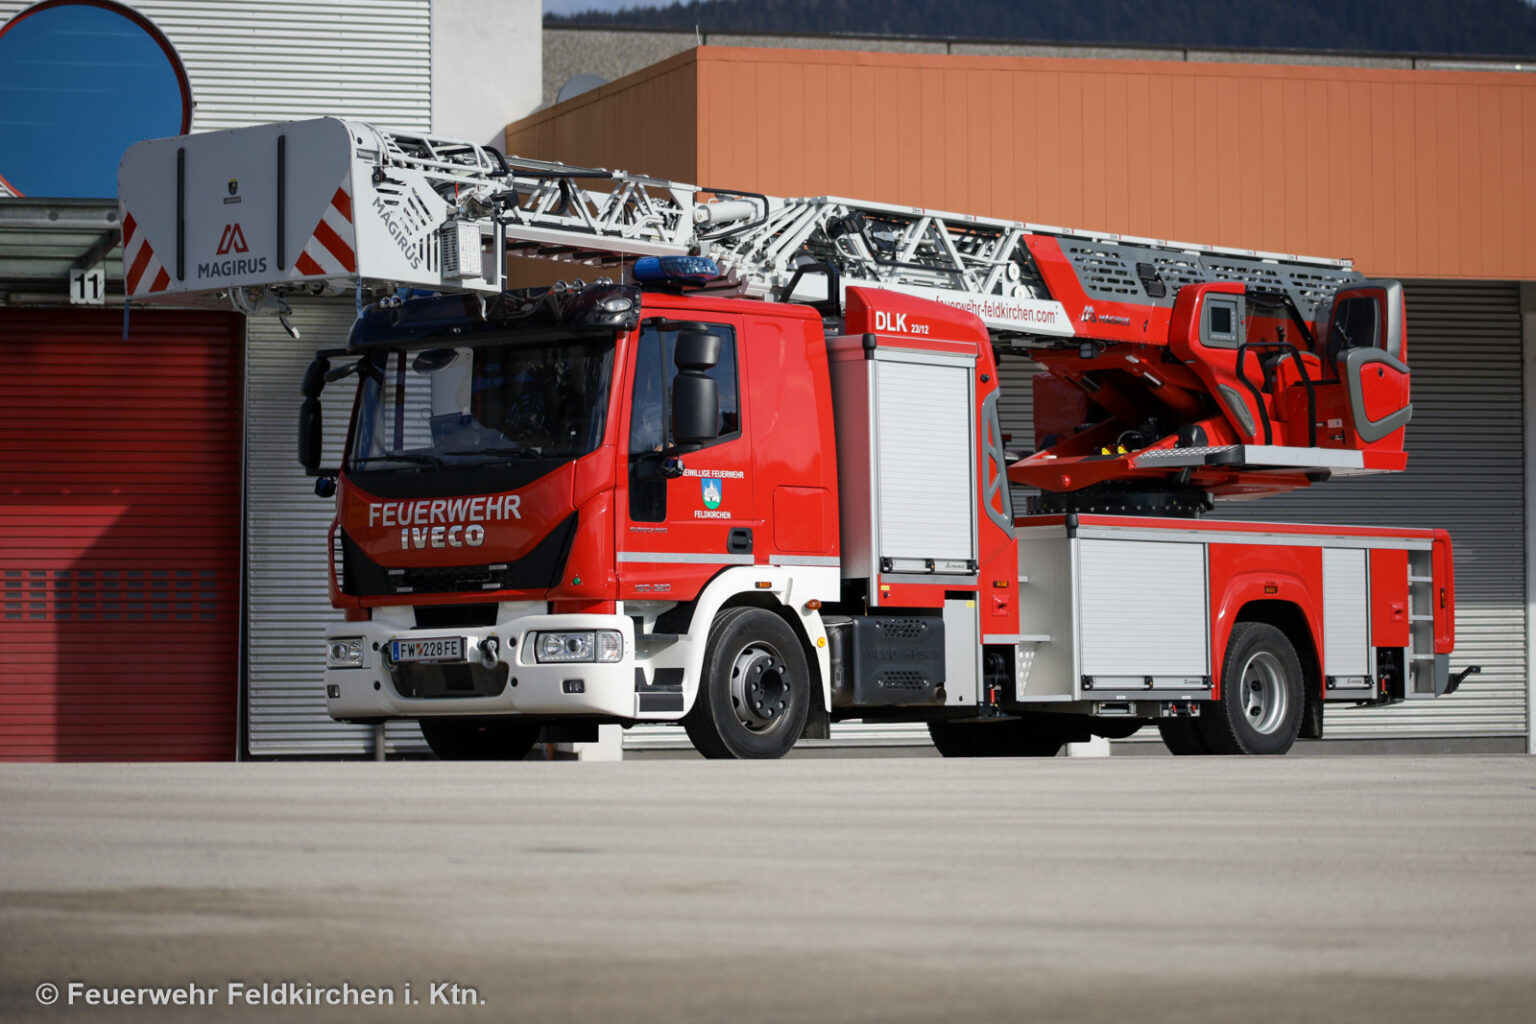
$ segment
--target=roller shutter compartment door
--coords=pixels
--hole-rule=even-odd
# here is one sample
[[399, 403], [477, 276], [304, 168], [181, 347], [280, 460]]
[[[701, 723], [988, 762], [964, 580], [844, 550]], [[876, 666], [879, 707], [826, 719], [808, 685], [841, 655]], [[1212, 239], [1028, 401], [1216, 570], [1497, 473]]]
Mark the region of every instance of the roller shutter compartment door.
[[1408, 362], [1412, 370], [1413, 418], [1407, 429], [1408, 468], [1403, 472], [1333, 481], [1295, 493], [1249, 502], [1219, 502], [1212, 517], [1448, 529], [1455, 547], [1457, 648], [1451, 656], [1452, 670], [1479, 663], [1483, 674], [1469, 677], [1454, 695], [1375, 710], [1328, 705], [1325, 735], [1332, 737], [1516, 736], [1525, 734], [1525, 628], [1524, 473], [1521, 315], [1518, 284], [1499, 282], [1405, 282]]
[[0, 310], [0, 510], [0, 760], [223, 760], [235, 756], [240, 661], [239, 628], [242, 320], [233, 314], [135, 310], [126, 342], [121, 311]]

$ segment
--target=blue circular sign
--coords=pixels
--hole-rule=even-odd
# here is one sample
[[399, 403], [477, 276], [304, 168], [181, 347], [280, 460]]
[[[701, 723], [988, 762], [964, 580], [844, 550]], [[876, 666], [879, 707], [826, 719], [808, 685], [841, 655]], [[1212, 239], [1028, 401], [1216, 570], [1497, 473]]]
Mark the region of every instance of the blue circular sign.
[[115, 198], [117, 167], [124, 151], [135, 141], [184, 133], [190, 129], [192, 98], [186, 71], [171, 44], [156, 27], [136, 11], [109, 0], [45, 0], [17, 14], [0, 29], [0, 179], [14, 194], [51, 197]]

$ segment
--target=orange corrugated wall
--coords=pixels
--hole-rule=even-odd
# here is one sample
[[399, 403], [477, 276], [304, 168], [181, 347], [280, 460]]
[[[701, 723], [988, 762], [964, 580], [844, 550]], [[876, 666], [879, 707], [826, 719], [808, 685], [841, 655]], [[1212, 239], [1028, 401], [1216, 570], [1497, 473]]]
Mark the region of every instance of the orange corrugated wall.
[[691, 50], [507, 126], [506, 152], [538, 159], [557, 160], [574, 165], [603, 167], [689, 183], [697, 183], [699, 123], [698, 67]]
[[837, 194], [893, 203], [1175, 240], [1354, 259], [1362, 272], [1418, 278], [1536, 279], [1536, 74], [1397, 70], [1319, 66], [951, 56], [707, 47], [681, 55], [509, 126], [508, 151], [780, 195]]

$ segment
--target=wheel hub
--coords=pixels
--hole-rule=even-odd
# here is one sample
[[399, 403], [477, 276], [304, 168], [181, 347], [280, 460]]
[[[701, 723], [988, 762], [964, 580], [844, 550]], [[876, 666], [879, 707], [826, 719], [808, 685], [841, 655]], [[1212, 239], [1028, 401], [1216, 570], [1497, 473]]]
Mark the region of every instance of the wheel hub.
[[1289, 695], [1283, 670], [1276, 656], [1266, 650], [1253, 653], [1244, 668], [1242, 678], [1244, 709], [1249, 724], [1256, 732], [1266, 735], [1274, 733], [1286, 719], [1289, 708]]
[[789, 707], [790, 691], [786, 678], [786, 666], [776, 651], [767, 644], [755, 643], [744, 649], [735, 659], [731, 673], [731, 695], [733, 711], [740, 723], [751, 731], [764, 732], [773, 729], [784, 719]]

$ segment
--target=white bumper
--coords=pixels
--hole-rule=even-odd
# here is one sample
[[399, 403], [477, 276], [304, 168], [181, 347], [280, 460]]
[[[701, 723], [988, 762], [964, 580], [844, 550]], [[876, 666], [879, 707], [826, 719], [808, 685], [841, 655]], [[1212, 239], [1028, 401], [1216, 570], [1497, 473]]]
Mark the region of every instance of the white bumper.
[[[680, 684], [674, 697], [656, 692], [656, 661], [677, 664], [680, 651], [664, 650], [651, 657], [637, 657], [633, 621], [622, 615], [531, 614], [486, 627], [408, 628], [382, 620], [336, 623], [327, 630], [327, 641], [361, 638], [364, 666], [353, 668], [326, 668], [327, 713], [339, 720], [470, 715], [609, 716], [626, 719], [676, 720], [684, 709]], [[612, 629], [624, 635], [621, 660], [610, 663], [578, 662], [540, 663], [534, 658], [534, 633]], [[391, 640], [462, 636], [465, 660], [449, 673], [436, 663], [393, 667], [388, 658]], [[494, 639], [495, 659], [487, 669], [484, 657], [488, 639]], [[661, 675], [680, 682], [680, 670]], [[420, 695], [424, 679], [434, 695]], [[469, 688], [471, 671], [475, 677], [474, 689]], [[685, 637], [671, 647], [685, 647]]]

